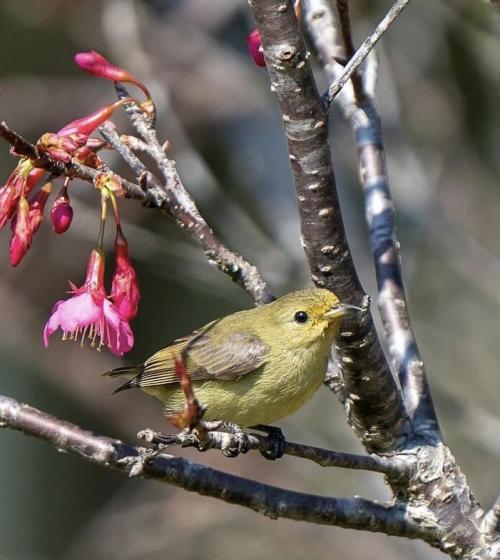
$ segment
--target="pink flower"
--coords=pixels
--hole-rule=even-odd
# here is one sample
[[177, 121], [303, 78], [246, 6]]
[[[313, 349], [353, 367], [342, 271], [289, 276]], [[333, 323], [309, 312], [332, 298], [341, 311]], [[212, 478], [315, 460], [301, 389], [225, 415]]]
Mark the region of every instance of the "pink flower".
[[97, 250], [93, 250], [89, 260], [85, 282], [79, 289], [72, 285], [72, 296], [67, 300], [61, 300], [56, 303], [44, 330], [44, 344], [48, 348], [50, 336], [59, 328], [63, 331], [63, 340], [81, 340], [82, 345], [87, 336], [91, 341], [91, 345], [96, 347], [96, 339], [99, 339], [97, 349], [100, 350], [103, 345], [107, 346], [114, 355], [121, 355], [127, 352], [133, 347], [134, 337], [128, 322], [121, 317], [114, 304], [107, 299], [104, 287], [104, 254]]
[[67, 187], [63, 186], [53, 204], [51, 211], [51, 220], [54, 231], [58, 234], [62, 234], [68, 230], [72, 222], [73, 216], [73, 210], [70, 204], [70, 199], [67, 191]]
[[149, 100], [151, 96], [145, 85], [124, 69], [113, 64], [100, 54], [94, 51], [85, 52], [77, 53], [74, 58], [75, 63], [82, 69], [91, 74], [97, 77], [124, 83], [132, 83], [138, 86], [144, 93]]
[[256, 27], [247, 37], [247, 43], [250, 55], [256, 65], [262, 67], [266, 66], [266, 62], [264, 56], [261, 41], [260, 32]]
[[112, 280], [111, 296], [121, 317], [126, 321], [130, 321], [137, 315], [139, 302], [140, 298], [140, 294], [136, 272], [133, 267], [129, 255], [127, 242], [122, 232], [120, 227], [118, 227], [115, 243], [115, 268]]

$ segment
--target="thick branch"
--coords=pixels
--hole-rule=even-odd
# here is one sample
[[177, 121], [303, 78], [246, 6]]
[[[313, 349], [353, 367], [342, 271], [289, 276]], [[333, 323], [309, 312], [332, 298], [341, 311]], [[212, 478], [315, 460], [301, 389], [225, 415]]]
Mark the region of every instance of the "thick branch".
[[397, 0], [377, 27], [372, 35], [365, 40], [345, 67], [343, 71], [330, 86], [328, 94], [330, 102], [332, 101], [358, 68], [363, 62], [379, 40], [397, 18], [406, 6], [409, 4], [410, 0]]
[[[272, 87], [277, 96], [283, 118], [298, 200], [303, 244], [315, 284], [333, 290], [342, 301], [363, 305], [364, 293], [359, 282], [348, 247], [337, 196], [328, 138], [328, 121], [313, 79], [308, 58], [291, 3], [280, 0], [253, 0], [253, 11], [260, 31]], [[338, 348], [340, 373], [346, 389], [346, 408], [350, 422], [367, 448], [373, 451], [386, 451], [397, 447], [399, 438], [403, 434], [406, 418], [399, 393], [377, 337], [370, 313], [365, 313], [362, 318], [346, 320], [339, 337]]]
[[[141, 476], [154, 479], [181, 487], [185, 489], [243, 506], [275, 519], [279, 517], [316, 523], [377, 532], [413, 538], [423, 537], [417, 523], [407, 518], [404, 507], [382, 505], [362, 498], [328, 498], [286, 490], [222, 472], [187, 460], [166, 455], [161, 455], [145, 466]], [[129, 466], [139, 455], [138, 449], [118, 441], [83, 430], [77, 426], [4, 396], [0, 396], [0, 426], [17, 430], [52, 444], [58, 449], [68, 451], [103, 467], [128, 472]]]
[[[361, 96], [351, 87], [346, 87], [339, 98], [339, 102], [354, 131], [358, 150], [359, 170], [364, 191], [365, 213], [369, 229], [379, 294], [378, 303], [388, 341], [389, 351], [399, 375], [406, 408], [418, 431], [426, 433], [432, 437], [439, 436], [439, 429], [435, 411], [426, 378], [424, 366], [410, 322], [400, 263], [400, 251], [396, 233], [395, 207], [390, 193], [380, 118], [369, 88], [362, 86]], [[336, 43], [341, 42], [347, 46], [352, 45], [351, 32], [348, 20], [344, 15], [344, 24], [340, 28], [345, 37], [338, 34], [334, 13], [329, 0], [304, 0], [305, 18], [314, 44], [323, 63], [324, 69], [331, 82], [342, 72], [342, 66], [335, 61]]]
[[492, 507], [485, 515], [482, 524], [483, 531], [485, 532], [486, 537], [492, 540], [499, 540], [500, 534], [500, 495], [496, 500]]

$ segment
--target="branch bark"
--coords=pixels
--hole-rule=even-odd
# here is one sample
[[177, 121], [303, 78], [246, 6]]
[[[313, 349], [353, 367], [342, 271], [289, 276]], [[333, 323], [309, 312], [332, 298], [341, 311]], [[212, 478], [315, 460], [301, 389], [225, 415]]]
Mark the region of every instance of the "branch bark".
[[[380, 118], [370, 87], [366, 87], [360, 75], [352, 75], [358, 84], [357, 88], [352, 85], [344, 89], [338, 99], [344, 114], [350, 123], [354, 132], [358, 151], [359, 170], [364, 194], [366, 220], [368, 224], [378, 286], [378, 303], [388, 342], [390, 354], [399, 376], [406, 408], [416, 430], [431, 439], [441, 438], [435, 410], [426, 377], [424, 365], [410, 321], [407, 300], [402, 277], [400, 249], [396, 234], [396, 223], [395, 208], [390, 192]], [[338, 26], [329, 0], [304, 0], [305, 17], [310, 34], [329, 80], [333, 82], [343, 75], [343, 67], [335, 60], [339, 42], [345, 50], [348, 57], [352, 56], [353, 44], [345, 0], [338, 0], [338, 4], [343, 4], [344, 14], [343, 25]]]
[[[338, 200], [328, 138], [328, 118], [323, 108], [313, 77], [307, 53], [300, 33], [291, 2], [279, 0], [252, 0], [252, 6], [261, 36], [272, 88], [276, 94], [283, 118], [297, 196], [301, 223], [302, 241], [309, 263], [313, 281], [317, 286], [329, 288], [337, 294], [342, 301], [363, 305], [365, 296], [356, 273], [347, 243]], [[338, 338], [339, 369], [347, 397], [345, 403], [349, 421], [369, 451], [382, 452], [395, 449], [400, 444], [406, 430], [406, 416], [399, 392], [391, 373], [376, 333], [370, 313], [366, 313], [362, 319], [346, 321]]]

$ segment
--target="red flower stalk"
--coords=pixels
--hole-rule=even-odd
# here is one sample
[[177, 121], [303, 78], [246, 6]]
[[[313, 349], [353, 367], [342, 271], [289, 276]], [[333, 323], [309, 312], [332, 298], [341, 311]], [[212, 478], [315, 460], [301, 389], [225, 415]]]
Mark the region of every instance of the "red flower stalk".
[[256, 28], [250, 32], [250, 33], [247, 37], [247, 44], [249, 51], [250, 56], [256, 65], [262, 67], [266, 66], [266, 62], [264, 57], [260, 34], [259, 30]]
[[65, 180], [65, 182], [53, 204], [51, 212], [51, 221], [55, 233], [61, 234], [67, 231], [72, 223], [73, 215], [73, 210], [70, 204], [70, 200], [67, 189], [68, 180]]
[[77, 53], [74, 58], [75, 63], [83, 70], [97, 77], [115, 81], [134, 84], [140, 88], [144, 93], [149, 101], [151, 96], [146, 86], [126, 70], [113, 64], [100, 54], [94, 51]]
[[105, 261], [103, 252], [99, 250], [93, 250], [88, 263], [86, 279], [83, 285], [79, 288], [70, 283], [72, 296], [67, 300], [61, 300], [56, 303], [49, 319], [44, 329], [44, 345], [48, 348], [50, 336], [60, 328], [63, 332], [63, 340], [80, 340], [82, 346], [87, 336], [91, 341], [91, 346], [100, 350], [103, 345], [107, 346], [113, 354], [121, 355], [127, 352], [133, 347], [134, 337], [128, 322], [121, 317], [114, 304], [109, 301], [106, 295], [104, 285], [104, 275]]
[[117, 232], [115, 242], [115, 268], [112, 280], [111, 296], [122, 319], [129, 321], [133, 319], [137, 314], [140, 297], [138, 282], [136, 273], [133, 267], [129, 256], [127, 240], [123, 234], [120, 226], [117, 224]]
[[17, 211], [13, 228], [13, 233], [9, 248], [10, 263], [14, 268], [18, 265], [31, 245], [33, 232], [31, 228], [29, 216], [30, 210], [30, 206], [27, 200], [24, 196], [21, 196], [17, 207]]

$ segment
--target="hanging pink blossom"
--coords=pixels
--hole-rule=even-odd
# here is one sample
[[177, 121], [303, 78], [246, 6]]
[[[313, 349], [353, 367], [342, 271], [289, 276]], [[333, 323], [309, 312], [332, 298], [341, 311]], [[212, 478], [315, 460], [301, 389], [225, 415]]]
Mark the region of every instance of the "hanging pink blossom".
[[44, 330], [44, 344], [48, 348], [50, 336], [59, 328], [63, 331], [63, 340], [80, 340], [82, 345], [87, 337], [91, 341], [91, 345], [100, 350], [103, 345], [107, 346], [114, 355], [122, 355], [132, 348], [134, 341], [134, 337], [128, 322], [121, 317], [115, 305], [107, 299], [104, 287], [104, 256], [101, 251], [93, 250], [90, 256], [85, 283], [79, 288], [72, 285], [72, 296], [67, 300], [61, 300], [56, 303]]

